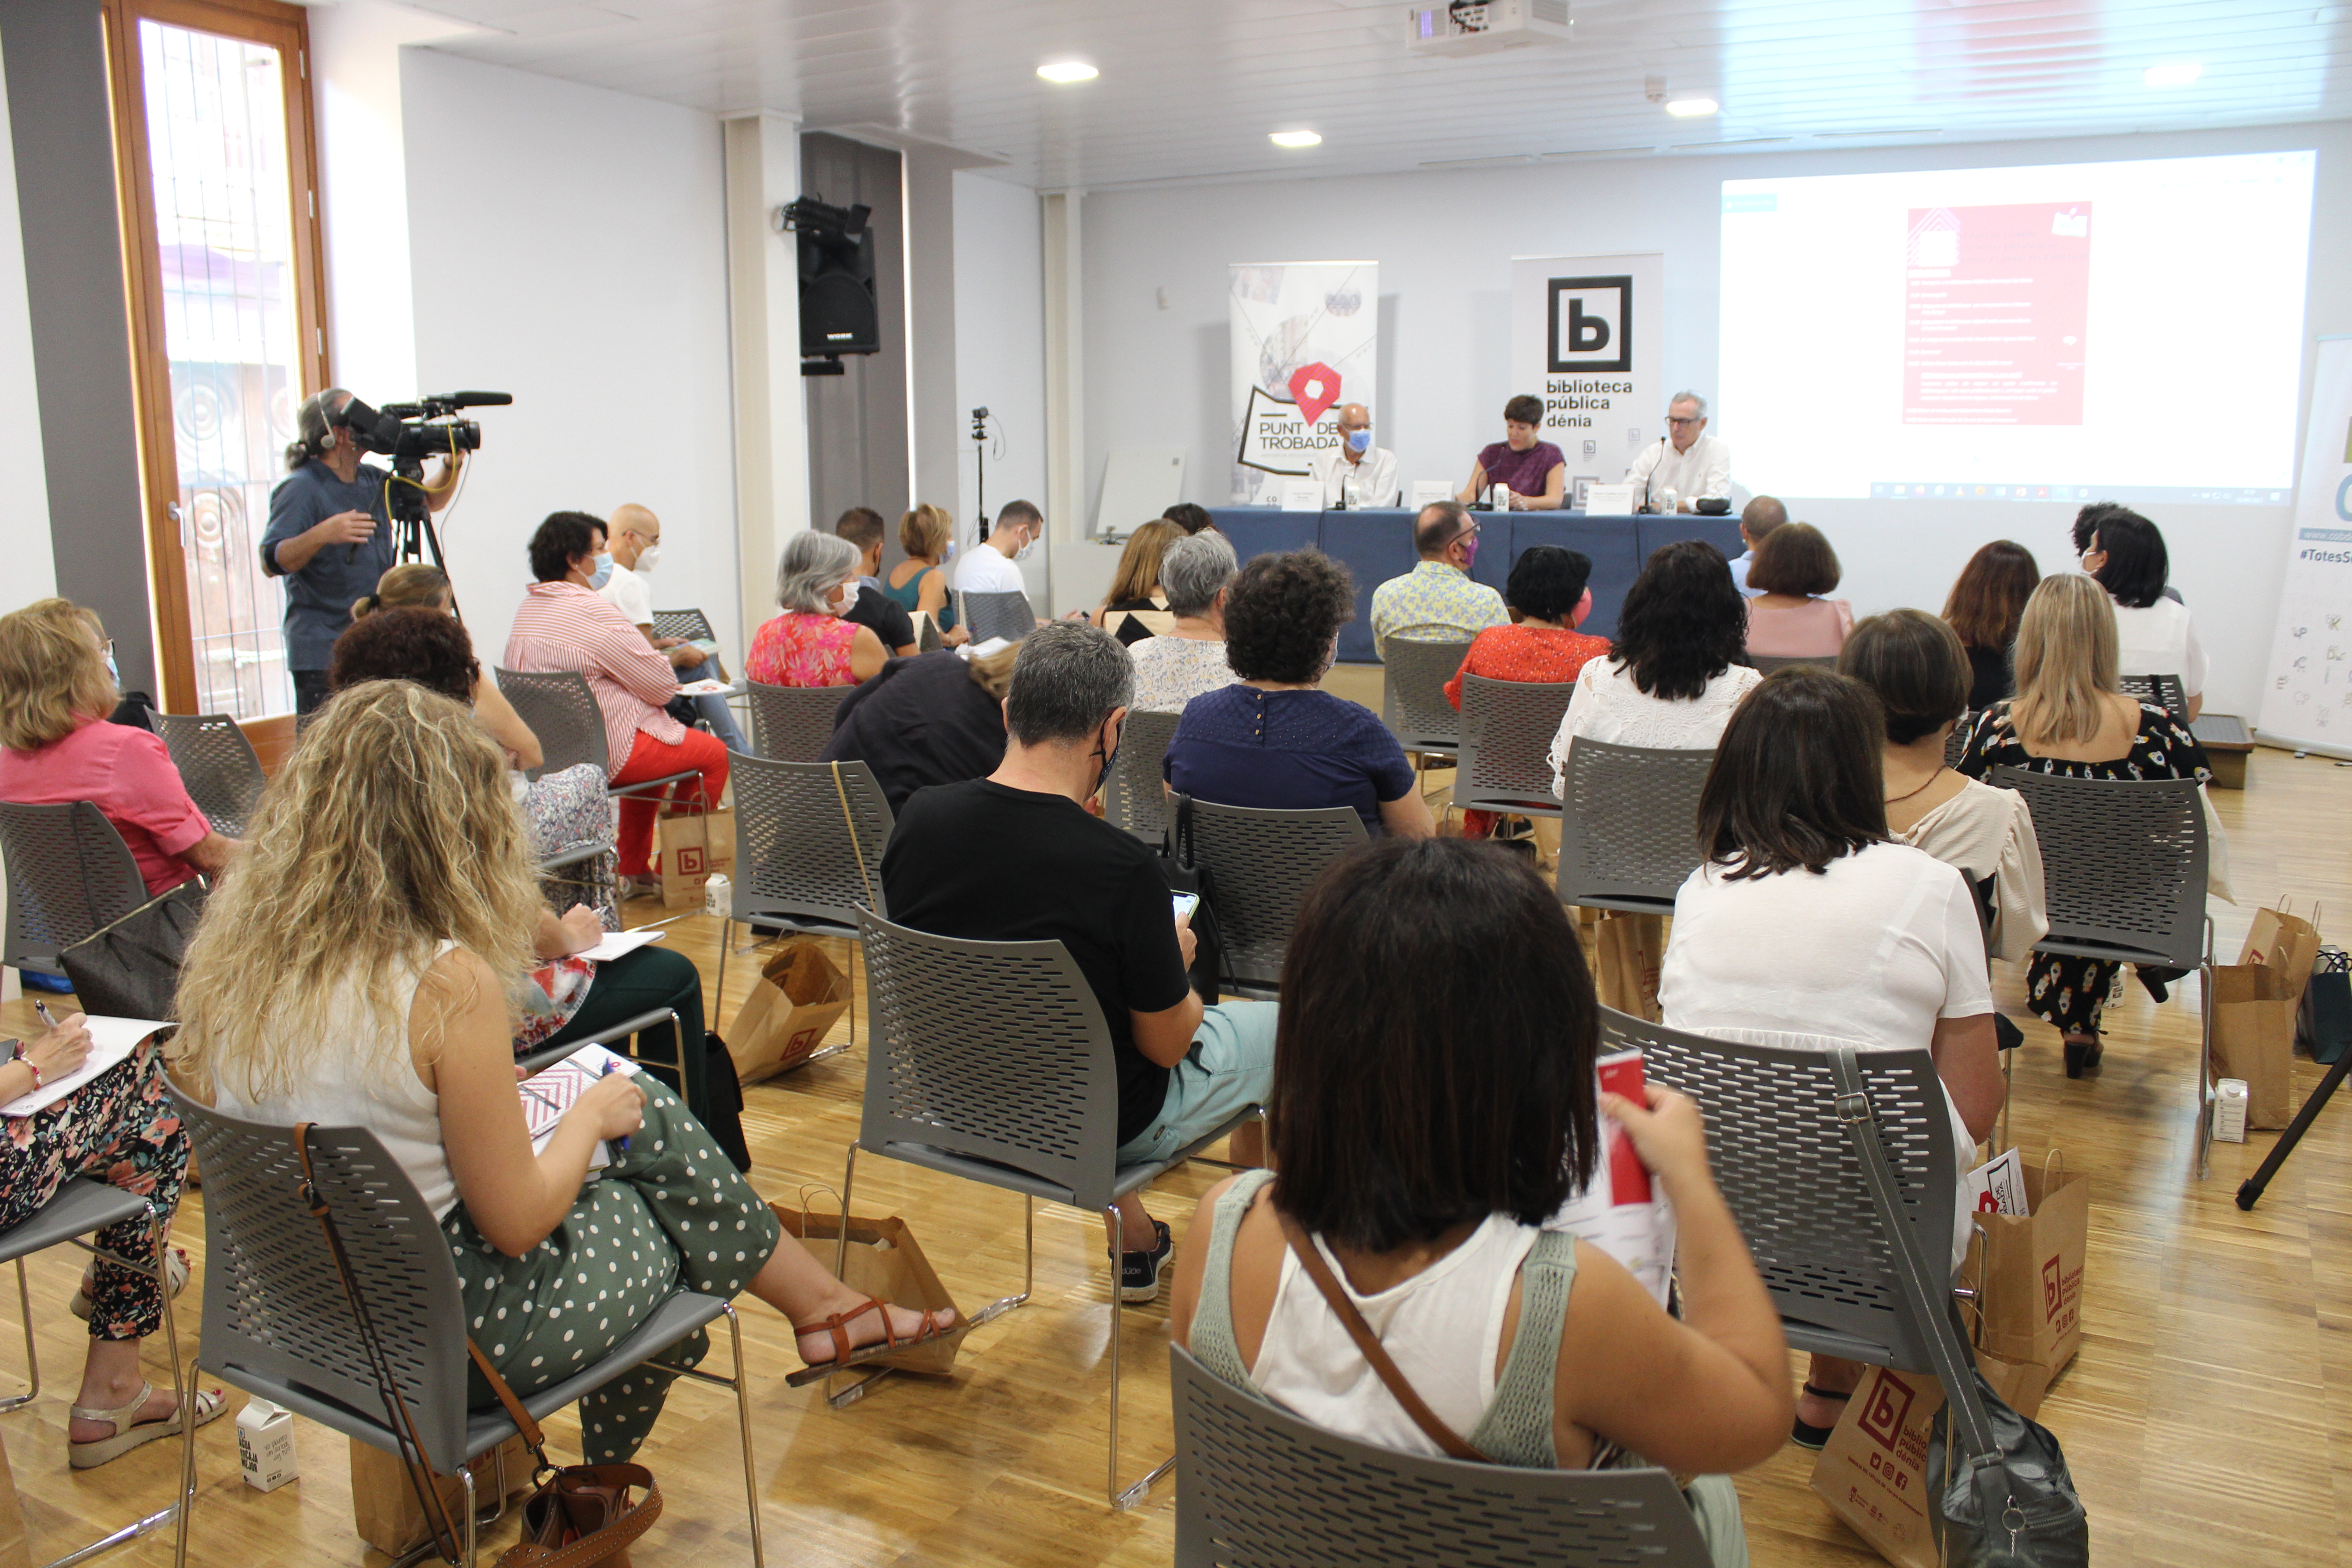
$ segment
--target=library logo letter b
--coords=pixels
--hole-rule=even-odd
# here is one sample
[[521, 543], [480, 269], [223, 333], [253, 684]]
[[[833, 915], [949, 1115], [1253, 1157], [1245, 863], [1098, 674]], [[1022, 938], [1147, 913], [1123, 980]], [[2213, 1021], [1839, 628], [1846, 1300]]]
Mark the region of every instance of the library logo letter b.
[[1553, 279], [1549, 281], [1548, 371], [1552, 374], [1622, 373], [1632, 370], [1631, 338], [1633, 277], [1622, 276]]

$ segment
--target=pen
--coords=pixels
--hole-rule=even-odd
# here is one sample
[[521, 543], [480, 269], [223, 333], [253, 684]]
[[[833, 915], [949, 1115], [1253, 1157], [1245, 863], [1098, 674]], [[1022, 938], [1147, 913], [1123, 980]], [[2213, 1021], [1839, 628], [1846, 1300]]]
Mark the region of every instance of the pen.
[[[600, 1074], [600, 1078], [608, 1076], [620, 1068], [620, 1062], [608, 1057]], [[630, 1139], [625, 1135], [617, 1141], [617, 1148], [624, 1152], [629, 1152]]]
[[37, 1014], [44, 1023], [52, 1028], [57, 1027], [57, 1021], [42, 1001], [35, 999], [33, 1005]]

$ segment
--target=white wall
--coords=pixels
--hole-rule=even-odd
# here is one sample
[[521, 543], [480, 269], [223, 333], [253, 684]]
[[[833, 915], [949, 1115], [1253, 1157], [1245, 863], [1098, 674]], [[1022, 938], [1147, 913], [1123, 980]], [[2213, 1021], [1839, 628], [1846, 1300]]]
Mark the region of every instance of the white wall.
[[[1475, 449], [1500, 435], [1500, 405], [1520, 388], [1509, 383], [1510, 257], [1663, 250], [1666, 263], [1664, 373], [1668, 384], [1712, 388], [1717, 369], [1719, 183], [1723, 178], [2147, 158], [2309, 147], [2319, 150], [2313, 257], [2340, 257], [2352, 238], [2352, 126], [2336, 123], [2209, 133], [1612, 163], [1089, 194], [1085, 231], [1086, 476], [1098, 489], [1106, 455], [1149, 418], [1153, 440], [1188, 443], [1188, 499], [1217, 506], [1228, 496], [1227, 264], [1360, 255], [1381, 263], [1381, 361], [1374, 414], [1381, 441], [1399, 451], [1402, 479], [1465, 478]], [[1843, 593], [1864, 614], [1907, 604], [1937, 609], [1959, 565], [1984, 541], [2009, 536], [2032, 548], [2046, 573], [2071, 565], [2071, 507], [1989, 502], [1895, 508], [1848, 500], [1807, 502], [1797, 510], [1830, 534], [1847, 569]], [[2281, 581], [2288, 508], [2166, 506], [2153, 510], [2214, 664], [2208, 707], [2252, 715]], [[2352, 331], [2352, 268], [2315, 264], [2307, 293], [2306, 336]], [[1721, 407], [1711, 431], [1739, 449], [1739, 409]]]
[[[956, 385], [961, 424], [957, 496], [952, 503], [961, 552], [976, 538], [978, 460], [970, 436], [970, 409], [986, 405], [992, 415], [983, 493], [992, 518], [1011, 499], [1027, 499], [1044, 508], [1046, 489], [1043, 248], [1038, 195], [1034, 190], [987, 175], [961, 170], [954, 176]], [[1041, 549], [1022, 565], [1034, 602], [1047, 605], [1047, 550]], [[1050, 548], [1076, 548], [1057, 525]]]
[[416, 363], [423, 390], [493, 389], [513, 394], [513, 406], [478, 410], [484, 437], [458, 500], [438, 519], [463, 611], [485, 663], [498, 658], [529, 577], [524, 545], [547, 512], [575, 508], [603, 516], [625, 500], [649, 505], [664, 521], [663, 560], [653, 582], [656, 607], [704, 607], [725, 647], [740, 649], [721, 128], [711, 115], [412, 47], [401, 55]]
[[0, 472], [10, 476], [8, 503], [0, 509], [0, 559], [7, 562], [7, 591], [0, 595], [0, 614], [55, 593], [55, 576], [18, 202], [5, 94], [0, 92]]

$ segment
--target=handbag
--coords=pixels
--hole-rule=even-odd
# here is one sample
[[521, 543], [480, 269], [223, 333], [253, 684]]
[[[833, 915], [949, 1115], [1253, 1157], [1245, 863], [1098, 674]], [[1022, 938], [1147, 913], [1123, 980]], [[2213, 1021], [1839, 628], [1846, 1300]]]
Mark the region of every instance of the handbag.
[[2321, 945], [2300, 1004], [2295, 1029], [2295, 1044], [2308, 1050], [2316, 1063], [2335, 1065], [2352, 1040], [2352, 959], [2342, 947]]
[[1179, 793], [1172, 797], [1172, 806], [1159, 863], [1163, 879], [1171, 892], [1196, 895], [1200, 900], [1188, 925], [1195, 939], [1195, 954], [1189, 971], [1194, 989], [1205, 1005], [1218, 1004], [1225, 977], [1221, 931], [1214, 911], [1214, 898], [1210, 872], [1195, 859], [1192, 837], [1192, 797]]
[[171, 1018], [184, 956], [203, 913], [208, 893], [204, 881], [193, 879], [146, 902], [134, 910], [59, 952], [58, 958], [83, 1010], [93, 1016], [158, 1019]]
[[1951, 1568], [2086, 1568], [2087, 1519], [2055, 1436], [2003, 1403], [1978, 1372], [1956, 1328], [1917, 1319], [1948, 1296], [1932, 1276], [1909, 1226], [1864, 1087], [1855, 1047], [1831, 1052], [1840, 1114], [1888, 1242], [1886, 1254], [1901, 1288], [1897, 1297], [1947, 1394], [1947, 1404], [1935, 1418], [1925, 1474], [1946, 1479], [1930, 1520], [1940, 1562]]
[[[544, 1454], [544, 1432], [469, 1335], [467, 1353], [502, 1405], [535, 1460], [535, 1489], [524, 1505], [524, 1539], [499, 1557], [497, 1568], [627, 1568], [626, 1550], [661, 1515], [662, 1497], [651, 1471], [637, 1464], [554, 1466]], [[357, 1285], [332, 1215], [318, 1190], [311, 1169], [310, 1136], [313, 1122], [297, 1124], [293, 1137], [303, 1173], [301, 1196], [322, 1230], [374, 1374], [404, 1468], [424, 1511], [434, 1546], [448, 1563], [464, 1560], [464, 1540], [425, 1459], [420, 1438]]]

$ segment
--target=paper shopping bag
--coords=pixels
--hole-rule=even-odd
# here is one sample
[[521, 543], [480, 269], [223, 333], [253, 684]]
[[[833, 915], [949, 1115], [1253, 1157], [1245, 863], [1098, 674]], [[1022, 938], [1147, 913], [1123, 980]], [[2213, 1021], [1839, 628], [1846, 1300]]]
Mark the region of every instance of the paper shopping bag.
[[701, 904], [703, 885], [709, 873], [707, 822], [702, 813], [665, 816], [658, 820], [656, 838], [659, 879], [664, 907], [676, 910]]
[[731, 806], [720, 806], [708, 811], [703, 816], [707, 871], [731, 875], [736, 858], [735, 813]]
[[798, 1066], [815, 1051], [851, 1003], [850, 981], [814, 938], [789, 939], [764, 964], [759, 982], [725, 1034], [740, 1083], [750, 1084]]
[[2319, 910], [2315, 904], [2314, 921], [2307, 921], [2285, 910], [2283, 900], [2281, 908], [2257, 910], [2240, 957], [2240, 964], [2264, 963], [2287, 978], [2289, 1000], [2300, 1002], [2314, 968], [2322, 942], [2315, 921]]
[[1664, 919], [1658, 915], [1602, 910], [1597, 924], [1594, 975], [1598, 995], [1603, 1005], [1654, 1023], [1662, 1021], [1658, 992], [1664, 940]]
[[[397, 1455], [352, 1439], [351, 1443], [351, 1486], [355, 1529], [362, 1538], [379, 1551], [395, 1558], [428, 1541], [431, 1527], [404, 1464]], [[506, 1499], [510, 1500], [532, 1489], [533, 1460], [519, 1435], [471, 1462], [478, 1510], [497, 1503], [502, 1461]], [[436, 1486], [451, 1521], [462, 1531], [464, 1498], [462, 1479], [455, 1475], [436, 1477]]]
[[1896, 1568], [1938, 1568], [1932, 1511], [1937, 1505], [1937, 1479], [1927, 1474], [1928, 1442], [1934, 1417], [1944, 1403], [1943, 1387], [1934, 1376], [1871, 1367], [1849, 1401], [1814, 1467], [1810, 1484], [1832, 1510]]
[[2064, 1168], [2062, 1156], [2053, 1152], [2039, 1168], [2029, 1165], [2022, 1171], [2029, 1212], [2025, 1216], [1979, 1211], [1979, 1254], [1964, 1278], [1981, 1272], [1978, 1345], [1989, 1354], [2006, 1362], [2045, 1368], [2053, 1375], [2071, 1361], [2080, 1347], [2088, 1219], [2088, 1179]]
[[[847, 1258], [840, 1275], [844, 1282], [861, 1294], [916, 1310], [955, 1310], [955, 1304], [903, 1219], [849, 1216]], [[811, 1211], [804, 1203], [801, 1206], [774, 1202], [770, 1205], [787, 1233], [804, 1243], [830, 1270], [842, 1233], [843, 1219], [836, 1215]], [[859, 1363], [941, 1377], [951, 1373], [963, 1335]]]
[[2269, 963], [2215, 966], [2210, 1002], [2214, 1078], [2238, 1078], [2247, 1084], [2247, 1125], [2253, 1129], [2284, 1129], [2292, 1115], [2291, 1061], [2297, 1004], [2286, 975]]
[[0, 1447], [0, 1568], [29, 1568], [31, 1561], [27, 1533], [11, 1469], [8, 1464], [4, 1447]]

